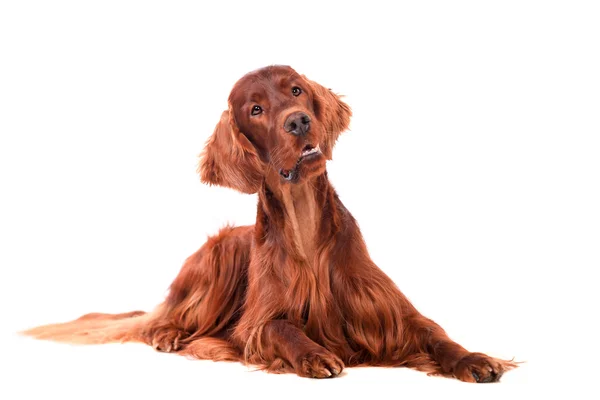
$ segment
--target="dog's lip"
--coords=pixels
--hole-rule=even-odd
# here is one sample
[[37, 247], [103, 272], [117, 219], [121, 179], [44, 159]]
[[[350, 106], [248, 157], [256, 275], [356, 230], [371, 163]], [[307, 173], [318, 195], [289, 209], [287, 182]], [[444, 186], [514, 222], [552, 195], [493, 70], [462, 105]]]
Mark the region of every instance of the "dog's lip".
[[303, 149], [300, 156], [298, 160], [298, 164], [299, 163], [305, 158], [310, 156], [315, 155], [321, 154], [320, 148], [318, 144], [314, 147], [310, 144], [307, 144]]

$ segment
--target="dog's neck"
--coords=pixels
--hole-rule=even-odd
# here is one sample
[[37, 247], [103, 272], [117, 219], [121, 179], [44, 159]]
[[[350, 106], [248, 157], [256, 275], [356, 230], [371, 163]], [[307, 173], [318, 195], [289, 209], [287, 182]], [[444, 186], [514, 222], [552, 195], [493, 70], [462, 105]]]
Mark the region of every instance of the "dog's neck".
[[259, 195], [259, 212], [256, 228], [257, 238], [270, 234], [274, 238], [285, 239], [284, 245], [290, 256], [309, 263], [313, 262], [317, 251], [319, 234], [328, 231], [323, 225], [330, 222], [329, 218], [324, 218], [324, 210], [331, 207], [326, 207], [326, 203], [331, 200], [329, 183], [325, 172], [321, 175], [296, 183], [282, 182], [279, 174], [268, 174]]

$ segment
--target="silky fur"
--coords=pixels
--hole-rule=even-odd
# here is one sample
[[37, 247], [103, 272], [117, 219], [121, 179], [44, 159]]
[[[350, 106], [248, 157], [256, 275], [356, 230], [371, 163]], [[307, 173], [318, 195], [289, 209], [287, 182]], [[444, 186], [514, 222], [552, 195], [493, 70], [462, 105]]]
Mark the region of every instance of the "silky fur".
[[[339, 375], [344, 367], [363, 365], [403, 366], [468, 382], [490, 382], [499, 380], [505, 371], [516, 366], [514, 362], [470, 352], [450, 339], [439, 325], [420, 314], [394, 283], [371, 260], [357, 223], [339, 199], [329, 181], [325, 167], [338, 137], [349, 125], [352, 110], [337, 94], [283, 66], [271, 66], [247, 74], [235, 84], [230, 96], [228, 110], [223, 113], [201, 156], [199, 172], [202, 182], [228, 187], [246, 193], [259, 193], [255, 226], [225, 227], [186, 260], [165, 301], [150, 313], [136, 312], [115, 315], [89, 314], [71, 322], [34, 328], [23, 333], [41, 339], [84, 344], [134, 341], [147, 343], [158, 350], [203, 359], [240, 361], [277, 373], [292, 372], [301, 376], [321, 378]], [[292, 135], [282, 128], [287, 117], [295, 112], [302, 112], [311, 118], [310, 129], [305, 136]], [[319, 145], [322, 154], [307, 162], [297, 162], [305, 144]], [[256, 117], [249, 111], [259, 102], [264, 111]], [[282, 179], [282, 170], [294, 171], [293, 179]], [[301, 88], [301, 95], [292, 95], [291, 87]]]

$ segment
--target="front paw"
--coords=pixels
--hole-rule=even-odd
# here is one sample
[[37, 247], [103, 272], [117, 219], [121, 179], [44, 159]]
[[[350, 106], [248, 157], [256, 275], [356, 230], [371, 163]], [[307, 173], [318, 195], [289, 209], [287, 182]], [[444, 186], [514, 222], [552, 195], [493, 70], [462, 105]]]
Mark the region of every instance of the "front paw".
[[512, 363], [490, 357], [482, 353], [471, 353], [459, 360], [454, 369], [454, 374], [457, 379], [467, 382], [480, 383], [498, 382], [503, 374]]
[[300, 358], [297, 363], [298, 366], [297, 371], [298, 375], [305, 377], [320, 378], [327, 378], [334, 377], [340, 374], [344, 368], [344, 364], [341, 359], [334, 354], [324, 348], [320, 348], [307, 353]]

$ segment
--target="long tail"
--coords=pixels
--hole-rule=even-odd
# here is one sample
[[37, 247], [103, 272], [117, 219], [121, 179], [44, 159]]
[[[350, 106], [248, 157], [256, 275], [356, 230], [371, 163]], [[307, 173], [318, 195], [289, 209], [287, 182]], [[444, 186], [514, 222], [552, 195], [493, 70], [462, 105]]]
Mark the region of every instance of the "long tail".
[[46, 325], [33, 328], [19, 333], [21, 334], [42, 340], [48, 340], [67, 343], [78, 344], [101, 344], [115, 342], [143, 341], [141, 333], [143, 327], [148, 320], [150, 315], [142, 311], [135, 311], [133, 312], [118, 314], [105, 314], [97, 313], [87, 314], [73, 321], [63, 323]]
[[[87, 314], [73, 321], [36, 327], [19, 333], [37, 339], [74, 344], [102, 344], [118, 342], [146, 342], [143, 333], [156, 316], [152, 313], [148, 313], [140, 311], [119, 314], [107, 314], [97, 313]], [[242, 361], [242, 356], [239, 350], [226, 340], [213, 337], [199, 337], [192, 340], [179, 350], [173, 352], [187, 357], [201, 359], [208, 359], [216, 361]]]

